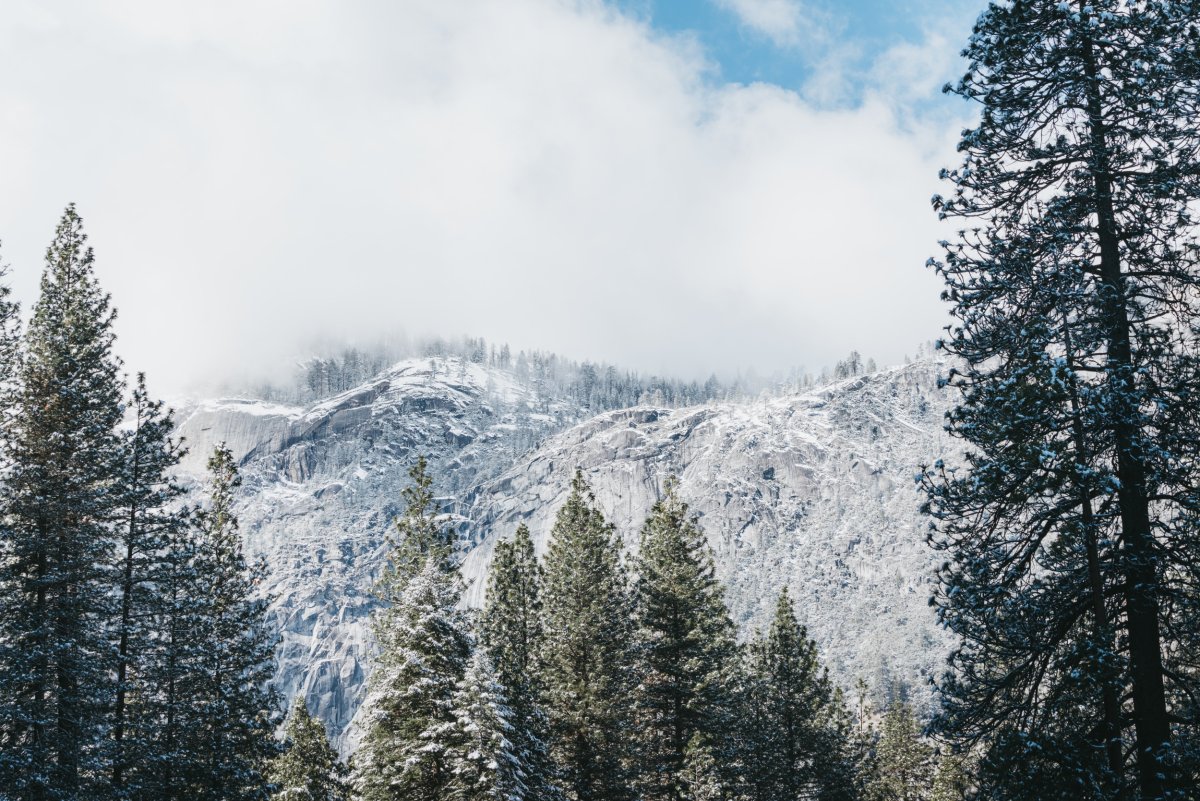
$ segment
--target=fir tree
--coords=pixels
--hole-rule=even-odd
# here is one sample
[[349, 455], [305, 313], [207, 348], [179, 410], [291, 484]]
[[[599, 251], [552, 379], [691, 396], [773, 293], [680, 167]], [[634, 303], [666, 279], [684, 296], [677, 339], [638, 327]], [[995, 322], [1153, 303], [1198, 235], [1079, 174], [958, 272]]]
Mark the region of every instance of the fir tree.
[[297, 694], [285, 732], [284, 750], [272, 760], [267, 775], [272, 788], [271, 801], [349, 801], [349, 791], [345, 777], [346, 769], [329, 743], [325, 729], [321, 722], [311, 716], [302, 694]]
[[[11, 299], [11, 289], [5, 281], [9, 269], [0, 261], [0, 432], [8, 432], [10, 418], [14, 410], [15, 400], [14, 394], [16, 390], [15, 383], [20, 361], [20, 322], [19, 305]], [[6, 436], [0, 436], [0, 478], [4, 475], [8, 465], [4, 443]]]
[[552, 729], [551, 751], [567, 797], [573, 801], [625, 801], [631, 796], [627, 747], [631, 733], [629, 694], [631, 690], [629, 642], [631, 638], [629, 594], [620, 558], [620, 544], [611, 525], [606, 523], [580, 470], [576, 470], [570, 495], [556, 516], [546, 560], [544, 604], [546, 636], [541, 661], [547, 712]]
[[920, 741], [918, 725], [911, 709], [904, 702], [895, 702], [889, 708], [883, 719], [881, 734], [877, 747], [875, 774], [867, 787], [866, 798], [870, 801], [929, 801], [933, 777], [933, 750]]
[[949, 753], [941, 755], [937, 760], [929, 801], [967, 801], [974, 798], [972, 779], [972, 763], [967, 755]]
[[820, 666], [815, 645], [798, 621], [786, 588], [779, 596], [774, 617], [767, 634], [752, 643], [749, 658], [749, 678], [742, 719], [748, 794], [757, 801], [781, 801], [809, 797], [838, 797], [846, 789], [839, 784], [844, 779], [837, 767], [841, 745], [836, 738], [840, 731], [828, 727], [835, 696], [826, 672]]
[[437, 518], [432, 487], [432, 477], [427, 473], [427, 459], [422, 454], [408, 473], [413, 483], [401, 491], [406, 510], [396, 522], [396, 535], [389, 554], [387, 570], [377, 589], [384, 600], [395, 600], [402, 596], [407, 583], [423, 568], [428, 558], [441, 562], [448, 571], [454, 569], [450, 561], [454, 531], [441, 526]]
[[1134, 774], [1143, 799], [1161, 799], [1182, 788], [1181, 762], [1195, 746], [1196, 675], [1185, 645], [1195, 631], [1195, 436], [1197, 272], [1190, 206], [1200, 194], [1200, 136], [1193, 121], [1200, 104], [1199, 5], [1195, 2], [1156, 2], [1024, 0], [988, 6], [965, 49], [968, 72], [951, 91], [982, 104], [981, 120], [962, 137], [963, 167], [943, 174], [954, 186], [952, 196], [933, 198], [940, 215], [972, 219], [934, 266], [944, 276], [955, 319], [945, 346], [966, 364], [949, 378], [964, 394], [948, 425], [971, 447], [966, 472], [933, 471], [925, 481], [937, 527], [931, 541], [948, 554], [937, 599], [941, 619], [963, 639], [942, 688], [946, 702], [937, 726], [966, 744], [995, 741], [991, 763], [1002, 757], [1015, 769], [1035, 768], [1076, 796], [1121, 796]]
[[112, 351], [114, 313], [93, 272], [94, 257], [73, 206], [67, 207], [47, 253], [40, 293], [27, 334], [14, 411], [4, 427], [9, 468], [0, 492], [4, 542], [0, 570], [0, 783], [22, 799], [73, 799], [90, 795], [107, 777], [102, 754], [112, 694], [108, 670], [114, 664], [105, 629], [113, 616], [113, 543], [109, 526], [120, 504], [121, 445], [115, 429], [122, 418], [120, 366]]
[[702, 732], [696, 732], [692, 736], [684, 752], [683, 766], [679, 774], [679, 797], [685, 801], [726, 801], [730, 797], [724, 771], [719, 766], [716, 751]]
[[190, 510], [179, 503], [183, 490], [170, 476], [183, 453], [179, 443], [170, 439], [174, 425], [171, 411], [149, 398], [143, 373], [138, 375], [131, 406], [131, 428], [123, 435], [124, 467], [121, 479], [121, 507], [117, 530], [118, 578], [118, 616], [113, 632], [116, 655], [111, 767], [113, 793], [117, 798], [138, 794], [129, 785], [140, 782], [147, 767], [165, 756], [159, 751], [165, 742], [160, 724], [145, 712], [154, 706], [151, 697], [161, 689], [149, 675], [150, 662], [164, 632], [157, 627], [174, 601], [170, 594], [171, 546], [190, 524]]
[[208, 506], [199, 513], [199, 545], [195, 560], [199, 589], [203, 593], [200, 611], [205, 648], [191, 703], [200, 703], [203, 717], [197, 729], [189, 734], [202, 772], [194, 799], [237, 801], [266, 797], [265, 769], [277, 750], [273, 736], [277, 697], [267, 686], [273, 674], [274, 640], [265, 623], [266, 602], [254, 596], [254, 587], [262, 582], [266, 567], [260, 563], [248, 564], [243, 553], [234, 508], [234, 494], [241, 481], [232, 453], [222, 445], [215, 450], [208, 464], [211, 478]]
[[542, 796], [532, 795], [526, 783], [527, 773], [524, 756], [514, 736], [515, 731], [511, 722], [512, 712], [506, 701], [503, 687], [492, 678], [489, 660], [485, 651], [477, 647], [462, 681], [452, 700], [454, 719], [454, 742], [450, 769], [452, 776], [446, 797], [452, 801], [541, 801]]
[[706, 747], [728, 756], [725, 734], [732, 729], [732, 712], [728, 683], [736, 655], [735, 632], [723, 599], [723, 588], [715, 577], [712, 555], [698, 522], [678, 496], [675, 481], [668, 478], [663, 498], [654, 506], [642, 530], [636, 569], [634, 604], [636, 655], [636, 733], [641, 796], [649, 801], [678, 801], [683, 798], [682, 774], [689, 745], [698, 733]]
[[552, 801], [559, 793], [553, 780], [547, 745], [548, 723], [543, 708], [544, 688], [541, 681], [538, 660], [544, 641], [544, 631], [541, 595], [543, 572], [535, 556], [533, 543], [528, 528], [521, 524], [512, 540], [497, 542], [490, 568], [484, 608], [480, 621], [480, 643], [491, 659], [497, 681], [506, 691], [513, 729], [511, 737], [525, 759], [525, 781], [530, 797], [545, 801]]
[[372, 623], [379, 651], [366, 698], [367, 727], [353, 770], [353, 785], [362, 801], [421, 801], [444, 798], [451, 782], [455, 727], [453, 696], [466, 668], [471, 649], [465, 614], [457, 608], [462, 589], [450, 547], [451, 535], [437, 524], [423, 458], [411, 472], [415, 484], [404, 494], [409, 503], [400, 527], [405, 536], [380, 584], [380, 597], [391, 604], [377, 612]]

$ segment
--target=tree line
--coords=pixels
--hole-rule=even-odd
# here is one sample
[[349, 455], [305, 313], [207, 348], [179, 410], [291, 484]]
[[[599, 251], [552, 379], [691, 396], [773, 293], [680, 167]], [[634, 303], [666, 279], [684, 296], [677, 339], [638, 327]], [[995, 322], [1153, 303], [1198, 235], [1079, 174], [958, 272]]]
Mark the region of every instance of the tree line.
[[[536, 557], [530, 531], [524, 526], [495, 546], [482, 611], [463, 610], [453, 531], [443, 526], [423, 458], [414, 466], [389, 563], [378, 587], [384, 605], [373, 619], [378, 651], [363, 710], [364, 738], [348, 769], [339, 768], [324, 740], [311, 740], [309, 756], [293, 760], [279, 798], [390, 800], [735, 801], [963, 799], [968, 789], [962, 760], [937, 757], [907, 706], [897, 702], [876, 726], [863, 697], [855, 720], [839, 687], [831, 680], [785, 589], [779, 594], [768, 629], [740, 643], [705, 536], [670, 479], [641, 529], [639, 549], [628, 560], [581, 472], [576, 470], [569, 496], [557, 513], [543, 560]], [[298, 737], [311, 725], [301, 702], [294, 723]]]

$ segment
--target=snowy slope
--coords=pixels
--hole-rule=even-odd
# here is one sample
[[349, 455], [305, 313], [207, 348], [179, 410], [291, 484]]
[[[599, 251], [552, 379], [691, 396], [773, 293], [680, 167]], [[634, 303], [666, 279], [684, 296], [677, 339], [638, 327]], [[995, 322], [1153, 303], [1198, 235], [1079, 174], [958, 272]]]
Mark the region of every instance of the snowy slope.
[[[786, 584], [836, 676], [847, 684], [860, 675], [882, 690], [907, 681], [918, 704], [928, 699], [924, 681], [948, 647], [927, 605], [931, 555], [925, 547], [912, 477], [917, 463], [939, 457], [947, 445], [940, 425], [946, 397], [936, 386], [937, 364], [921, 362], [842, 382], [809, 394], [677, 409], [638, 407], [595, 416], [563, 402], [549, 403], [508, 373], [455, 359], [404, 361], [362, 386], [305, 410], [230, 400], [197, 404], [181, 427], [197, 455], [224, 439], [243, 461], [245, 484], [239, 513], [249, 550], [268, 558], [273, 614], [281, 630], [278, 683], [288, 696], [302, 690], [344, 750], [353, 746], [351, 727], [368, 665], [370, 589], [384, 558], [385, 541], [412, 458], [424, 452], [463, 536], [469, 602], [479, 603], [494, 542], [527, 522], [541, 550], [576, 465], [584, 469], [603, 508], [630, 546], [667, 473], [673, 473], [713, 543], [735, 617], [748, 628], [762, 624], [778, 590]], [[194, 454], [188, 468], [196, 470], [203, 460]]]

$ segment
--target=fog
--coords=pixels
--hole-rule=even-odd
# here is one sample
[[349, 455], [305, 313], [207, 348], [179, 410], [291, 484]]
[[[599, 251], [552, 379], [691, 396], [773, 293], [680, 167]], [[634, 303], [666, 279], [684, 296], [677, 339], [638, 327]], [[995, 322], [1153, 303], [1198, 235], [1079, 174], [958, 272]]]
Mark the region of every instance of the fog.
[[778, 86], [728, 84], [694, 39], [663, 37], [646, 24], [595, 2], [357, 2], [7, 3], [0, 35], [0, 259], [13, 267], [12, 283], [26, 306], [34, 299], [43, 252], [65, 203], [76, 202], [96, 251], [99, 277], [119, 309], [120, 349], [130, 369], [146, 370], [160, 391], [184, 391], [215, 379], [279, 375], [316, 342], [367, 342], [402, 330], [411, 336], [467, 334], [682, 377], [827, 366], [852, 350], [892, 363], [938, 334], [944, 316], [937, 277], [922, 266], [943, 236], [928, 206], [939, 167], [953, 162], [958, 112], [928, 101], [956, 66], [955, 46], [936, 36], [882, 53], [854, 102], [820, 102]]

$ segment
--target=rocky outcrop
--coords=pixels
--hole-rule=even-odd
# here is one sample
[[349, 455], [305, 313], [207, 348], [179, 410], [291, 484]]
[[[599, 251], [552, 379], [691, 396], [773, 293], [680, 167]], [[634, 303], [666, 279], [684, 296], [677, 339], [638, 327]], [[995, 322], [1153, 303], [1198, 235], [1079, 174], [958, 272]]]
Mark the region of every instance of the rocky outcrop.
[[787, 585], [837, 679], [847, 683], [861, 675], [882, 691], [904, 683], [919, 705], [929, 702], [923, 683], [947, 649], [927, 604], [931, 556], [925, 545], [912, 478], [918, 463], [941, 456], [947, 445], [940, 424], [947, 399], [936, 383], [937, 365], [925, 362], [843, 382], [806, 394], [678, 409], [639, 407], [592, 416], [562, 400], [551, 403], [508, 373], [453, 359], [404, 361], [361, 387], [303, 410], [235, 400], [199, 404], [181, 426], [193, 446], [223, 438], [243, 461], [244, 487], [238, 511], [250, 553], [264, 555], [271, 568], [265, 591], [280, 634], [276, 681], [287, 697], [303, 692], [345, 753], [355, 746], [353, 721], [370, 667], [372, 587], [386, 556], [386, 541], [414, 456], [427, 455], [446, 506], [461, 534], [468, 603], [480, 603], [494, 543], [525, 521], [542, 549], [575, 467], [584, 469], [600, 503], [630, 548], [635, 548], [639, 527], [670, 473], [709, 536], [734, 615], [745, 631], [763, 623], [779, 589]]

